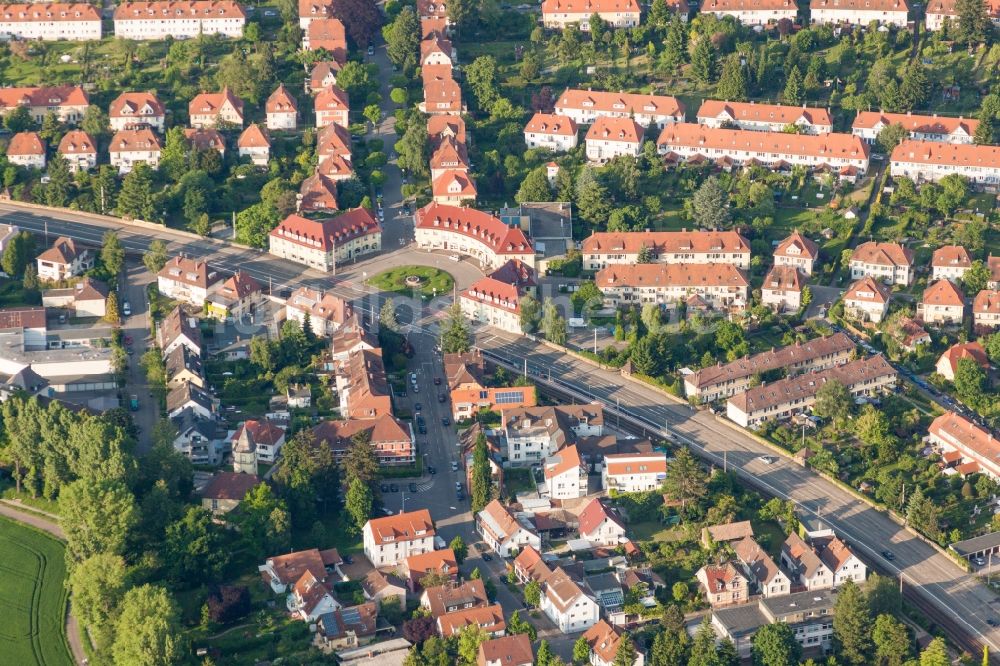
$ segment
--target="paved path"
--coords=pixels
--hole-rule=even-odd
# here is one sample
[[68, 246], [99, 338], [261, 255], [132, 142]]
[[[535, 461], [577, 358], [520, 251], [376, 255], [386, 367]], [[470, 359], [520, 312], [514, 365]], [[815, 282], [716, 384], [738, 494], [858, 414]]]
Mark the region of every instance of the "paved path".
[[[55, 537], [61, 541], [65, 541], [65, 536], [60, 526], [48, 518], [18, 508], [18, 502], [10, 500], [0, 500], [0, 515], [43, 531]], [[71, 601], [67, 601], [67, 608], [65, 632], [76, 663], [81, 665], [88, 663], [87, 657], [81, 639], [81, 633], [75, 616], [72, 612]], [[40, 510], [31, 508], [32, 511], [57, 519], [56, 515]]]

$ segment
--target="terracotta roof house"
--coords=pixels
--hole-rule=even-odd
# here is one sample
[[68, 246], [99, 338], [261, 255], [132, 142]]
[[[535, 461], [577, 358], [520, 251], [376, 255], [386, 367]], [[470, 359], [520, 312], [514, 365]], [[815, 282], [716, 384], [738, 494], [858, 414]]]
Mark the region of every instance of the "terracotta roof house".
[[307, 93], [314, 93], [323, 89], [328, 86], [336, 84], [337, 76], [342, 68], [342, 64], [334, 60], [325, 60], [315, 62], [305, 83]]
[[586, 496], [588, 492], [588, 467], [584, 465], [575, 444], [561, 449], [549, 457], [545, 459], [543, 466], [543, 474], [549, 498], [555, 500], [575, 499]]
[[117, 168], [120, 174], [127, 174], [138, 164], [145, 164], [153, 169], [157, 169], [161, 153], [161, 141], [150, 127], [141, 127], [137, 129], [126, 129], [117, 131], [109, 143], [109, 160], [111, 165]]
[[82, 119], [90, 102], [87, 92], [80, 85], [59, 85], [53, 86], [19, 87], [0, 87], [0, 115], [5, 115], [17, 107], [26, 107], [32, 120], [40, 125], [48, 113], [55, 113], [60, 121], [66, 123], [76, 123]]
[[350, 419], [362, 419], [371, 420], [392, 415], [392, 400], [383, 361], [381, 348], [370, 350], [363, 350], [351, 353], [344, 367], [337, 374], [337, 390], [340, 397], [340, 413]]
[[42, 280], [59, 281], [80, 275], [94, 267], [95, 257], [94, 252], [77, 244], [73, 239], [59, 236], [51, 246], [36, 257], [38, 277]]
[[234, 471], [241, 472], [256, 473], [258, 463], [272, 464], [276, 461], [286, 438], [286, 432], [268, 420], [255, 420], [251, 419], [243, 422], [236, 431], [232, 440], [232, 447]]
[[632, 118], [625, 118], [602, 116], [596, 119], [587, 131], [585, 138], [587, 159], [599, 163], [603, 163], [620, 156], [628, 156], [637, 157], [641, 150], [645, 129]]
[[414, 555], [408, 558], [404, 562], [407, 583], [411, 592], [415, 592], [420, 585], [420, 580], [429, 574], [438, 574], [450, 578], [453, 582], [457, 580], [458, 574], [458, 566], [454, 551], [450, 548], [434, 551], [426, 553]]
[[527, 634], [514, 634], [484, 641], [480, 644], [477, 659], [477, 666], [533, 666], [535, 659], [530, 639]]
[[234, 125], [242, 128], [244, 124], [244, 102], [225, 86], [222, 92], [216, 93], [199, 93], [189, 104], [189, 110], [190, 124], [196, 128], [214, 127], [228, 125]]
[[842, 297], [845, 307], [845, 314], [862, 321], [880, 322], [887, 312], [891, 294], [889, 288], [882, 283], [870, 276], [864, 276], [851, 285]]
[[743, 564], [747, 575], [764, 598], [786, 595], [791, 592], [791, 581], [789, 577], [760, 546], [752, 537], [747, 537], [735, 543], [734, 552], [739, 561]]
[[331, 211], [338, 211], [337, 188], [336, 181], [321, 173], [317, 172], [304, 180], [300, 186], [299, 194], [297, 198], [298, 211], [302, 213]]
[[273, 255], [309, 266], [330, 273], [335, 273], [338, 264], [381, 250], [381, 239], [382, 227], [370, 210], [359, 207], [341, 213], [335, 216], [318, 220], [313, 220], [294, 214], [288, 216], [269, 233], [269, 252]]
[[157, 275], [157, 283], [159, 292], [168, 298], [181, 301], [196, 307], [203, 307], [208, 297], [220, 287], [223, 281], [223, 275], [203, 261], [178, 255], [171, 259]]
[[750, 591], [749, 579], [730, 561], [720, 565], [706, 565], [697, 571], [696, 576], [706, 595], [706, 599], [713, 608], [744, 602], [749, 599]]
[[232, 0], [173, 0], [167, 1], [155, 0], [151, 1], [123, 2], [114, 11], [115, 37], [138, 40], [192, 39], [202, 35], [218, 35], [231, 38], [241, 38], [246, 20], [246, 13], [240, 4]]
[[866, 578], [867, 567], [853, 552], [847, 544], [836, 536], [823, 542], [817, 549], [819, 557], [829, 569], [833, 572], [835, 589], [849, 579], [862, 586]]
[[44, 169], [46, 164], [46, 145], [37, 132], [25, 131], [13, 135], [6, 149], [7, 160], [11, 163], [26, 168]]
[[905, 0], [810, 0], [810, 17], [813, 24], [825, 23], [838, 25], [843, 24], [866, 26], [873, 22], [883, 25], [892, 25], [902, 29], [907, 28], [909, 6]]
[[988, 187], [1000, 180], [1000, 146], [947, 143], [906, 139], [894, 148], [890, 160], [890, 174], [894, 177], [906, 177], [917, 183], [926, 182], [936, 182], [949, 175], [956, 174], [966, 177], [971, 184]]
[[1000, 439], [990, 430], [955, 412], [948, 412], [934, 419], [928, 431], [928, 441], [938, 449], [943, 455], [964, 468], [964, 473], [981, 472], [996, 482], [1000, 477]]
[[468, 172], [469, 160], [465, 144], [459, 142], [452, 137], [445, 137], [437, 141], [430, 158], [431, 177], [432, 181], [449, 170]]
[[380, 606], [384, 600], [394, 598], [398, 599], [400, 608], [405, 608], [407, 591], [405, 586], [405, 582], [392, 573], [385, 573], [373, 568], [361, 581], [363, 595], [366, 600], [373, 601]]
[[334, 650], [341, 650], [359, 647], [361, 640], [375, 635], [379, 608], [377, 604], [370, 602], [356, 606], [341, 608], [318, 616], [317, 628], [324, 647]]
[[832, 133], [833, 127], [831, 115], [827, 109], [791, 105], [771, 104], [764, 104], [753, 102], [734, 102], [718, 100], [704, 100], [697, 113], [697, 123], [712, 127], [734, 126], [741, 129], [757, 131], [783, 131], [786, 127], [793, 126], [803, 133], [816, 134]]
[[445, 249], [457, 254], [475, 257], [490, 268], [497, 268], [513, 258], [518, 258], [530, 266], [534, 266], [535, 250], [526, 234], [518, 226], [510, 226], [490, 214], [469, 208], [447, 205], [433, 202], [415, 212], [415, 239], [419, 248], [432, 250]]
[[502, 607], [498, 604], [486, 607], [479, 607], [456, 611], [442, 615], [437, 618], [438, 630], [442, 637], [446, 638], [459, 634], [466, 626], [477, 625], [488, 637], [498, 637], [503, 636], [506, 630], [506, 624]]
[[434, 550], [435, 528], [428, 510], [422, 509], [390, 516], [370, 519], [363, 528], [364, 553], [375, 567], [391, 567], [400, 564], [409, 557]]
[[920, 323], [915, 320], [908, 317], [903, 317], [898, 323], [898, 332], [900, 336], [900, 343], [904, 350], [911, 352], [915, 351], [918, 346], [931, 343], [931, 337]]
[[253, 312], [264, 296], [261, 285], [250, 274], [243, 271], [238, 271], [207, 297], [205, 308], [210, 315], [221, 319], [230, 318], [238, 320]]
[[655, 126], [661, 128], [673, 123], [685, 122], [685, 107], [676, 97], [659, 95], [576, 89], [567, 88], [554, 104], [555, 113], [570, 118], [579, 125], [590, 125], [599, 117], [632, 118], [643, 127]]
[[648, 264], [613, 264], [596, 272], [594, 281], [603, 294], [606, 305], [617, 306], [643, 302], [659, 303], [669, 308], [675, 307], [679, 301], [696, 294], [712, 307], [724, 311], [731, 309], [742, 310], [749, 300], [749, 280], [744, 271], [729, 263], [692, 264], [652, 263]]
[[297, 125], [298, 113], [297, 102], [292, 94], [285, 87], [281, 82], [268, 98], [265, 103], [266, 125], [269, 130], [294, 130]]
[[617, 546], [625, 541], [627, 531], [622, 518], [614, 508], [608, 505], [599, 498], [595, 498], [588, 503], [579, 516], [579, 533], [581, 538], [586, 539], [595, 544], [610, 546]]
[[[859, 111], [852, 125], [852, 133], [861, 137], [870, 144], [875, 143], [879, 132], [889, 126], [900, 125], [908, 131], [910, 138], [924, 140], [961, 144], [973, 144], [973, 138], [979, 124], [978, 120], [959, 117], [946, 117], [934, 115], [924, 115], [909, 113], [888, 113], [880, 111]], [[927, 6], [929, 11], [935, 2]], [[892, 2], [896, 0], [882, 0]]]
[[951, 281], [947, 279], [941, 279], [925, 289], [920, 301], [917, 305], [917, 317], [929, 324], [962, 324], [965, 308], [965, 298], [960, 289]]
[[232, 472], [220, 472], [214, 476], [200, 492], [203, 508], [217, 514], [223, 514], [235, 509], [251, 489], [262, 482], [256, 474], [244, 474]]
[[985, 370], [989, 370], [989, 360], [985, 350], [978, 341], [963, 343], [958, 343], [952, 346], [939, 357], [935, 367], [937, 372], [949, 381], [954, 381], [959, 361], [969, 359]]
[[972, 265], [972, 259], [964, 247], [956, 245], [938, 247], [933, 254], [931, 263], [932, 271], [931, 280], [947, 279], [955, 281], [962, 279]]
[[791, 533], [781, 547], [780, 561], [783, 567], [790, 575], [793, 585], [808, 590], [828, 589], [833, 587], [833, 574], [829, 567], [825, 564], [812, 547], [808, 544], [796, 533]]
[[450, 137], [460, 144], [466, 144], [466, 128], [464, 120], [461, 116], [453, 115], [430, 115], [427, 121], [427, 130], [429, 138], [433, 146], [442, 140]]
[[460, 584], [448, 583], [427, 588], [420, 596], [420, 605], [429, 611], [432, 617], [436, 618], [452, 612], [490, 605], [483, 581], [479, 579], [470, 579]]
[[432, 193], [433, 201], [438, 204], [459, 206], [469, 202], [475, 202], [477, 195], [477, 190], [475, 184], [466, 171], [460, 170], [444, 170], [432, 183]]
[[596, 271], [614, 264], [637, 264], [640, 252], [646, 253], [653, 262], [673, 264], [705, 264], [728, 263], [745, 270], [750, 268], [750, 242], [736, 231], [685, 231], [595, 232], [581, 242], [584, 268], [591, 271]]
[[421, 73], [423, 82], [424, 100], [419, 107], [421, 111], [430, 115], [444, 114], [451, 115], [458, 115], [464, 112], [465, 107], [462, 101], [462, 92], [460, 86], [453, 78], [451, 65], [429, 65], [421, 68]]
[[314, 579], [322, 581], [327, 577], [327, 567], [334, 568], [338, 567], [343, 561], [336, 549], [321, 550], [315, 548], [267, 558], [264, 564], [257, 567], [264, 581], [269, 584], [273, 591], [278, 594], [283, 593], [307, 574]]
[[199, 129], [185, 128], [184, 133], [192, 149], [199, 151], [210, 150], [215, 150], [223, 157], [225, 153], [225, 141], [221, 134], [213, 128]]
[[755, 26], [763, 26], [776, 23], [782, 19], [796, 20], [797, 10], [796, 4], [790, 0], [709, 0], [701, 6], [699, 11], [704, 14], [711, 13], [718, 17], [731, 16], [744, 25]]
[[525, 545], [515, 558], [512, 565], [515, 574], [522, 585], [524, 585], [533, 580], [537, 582], [544, 582], [552, 572], [545, 563], [540, 554], [533, 546]]
[[530, 546], [536, 549], [541, 549], [541, 540], [534, 527], [527, 519], [521, 520], [507, 507], [502, 504], [495, 499], [476, 515], [476, 526], [486, 543], [500, 556], [506, 558], [513, 556], [519, 548]]
[[166, 111], [164, 106], [153, 92], [123, 92], [109, 105], [109, 122], [112, 130], [116, 131], [149, 127], [164, 132]]
[[557, 152], [564, 152], [575, 148], [578, 142], [578, 128], [576, 123], [572, 118], [555, 114], [536, 112], [526, 125], [524, 131], [525, 142], [528, 148], [545, 148]]
[[239, 157], [249, 157], [251, 162], [258, 166], [266, 166], [269, 160], [271, 141], [268, 132], [256, 123], [252, 123], [241, 133], [237, 143]]
[[301, 326], [305, 326], [307, 316], [312, 333], [318, 336], [329, 337], [339, 329], [353, 314], [353, 307], [349, 301], [339, 297], [328, 291], [323, 292], [303, 286], [293, 291], [286, 301], [285, 305], [286, 319], [297, 321]]
[[773, 254], [775, 266], [793, 266], [799, 269], [806, 275], [811, 275], [815, 268], [815, 263], [819, 257], [819, 247], [817, 243], [807, 238], [796, 230], [776, 247]]
[[[589, 646], [590, 655], [589, 659], [591, 666], [613, 666], [622, 640], [622, 634], [605, 620], [601, 619], [598, 623], [589, 628], [582, 636]], [[637, 661], [627, 666], [641, 666], [644, 662], [637, 657]]]
[[321, 90], [314, 98], [314, 108], [316, 119], [316, 128], [321, 129], [333, 123], [346, 127], [349, 123], [349, 117], [350, 103], [348, 94], [336, 85], [329, 85]]
[[82, 170], [88, 170], [95, 167], [97, 162], [97, 144], [90, 135], [81, 130], [71, 130], [64, 135], [57, 148], [57, 153], [67, 161], [71, 172]]
[[326, 51], [332, 59], [342, 64], [347, 61], [347, 44], [344, 24], [337, 18], [319, 18], [311, 21], [303, 34], [303, 49], [315, 51], [322, 49]]
[[977, 330], [988, 331], [1000, 326], [1000, 290], [994, 289], [984, 289], [977, 294], [974, 301], [973, 308], [974, 325]]
[[787, 265], [783, 266], [774, 265], [765, 277], [761, 289], [761, 302], [779, 312], [786, 311], [796, 311], [800, 308], [802, 289], [805, 285], [805, 277], [796, 266]]

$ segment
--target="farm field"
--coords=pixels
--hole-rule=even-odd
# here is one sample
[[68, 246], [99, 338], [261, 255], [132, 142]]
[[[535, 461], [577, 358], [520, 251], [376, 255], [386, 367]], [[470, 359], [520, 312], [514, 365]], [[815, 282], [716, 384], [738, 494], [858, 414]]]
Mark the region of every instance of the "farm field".
[[51, 537], [0, 517], [0, 605], [3, 609], [4, 622], [0, 626], [0, 652], [3, 663], [48, 666], [68, 666], [73, 663], [66, 640], [64, 619], [67, 599], [67, 592], [64, 585], [66, 574], [62, 544]]

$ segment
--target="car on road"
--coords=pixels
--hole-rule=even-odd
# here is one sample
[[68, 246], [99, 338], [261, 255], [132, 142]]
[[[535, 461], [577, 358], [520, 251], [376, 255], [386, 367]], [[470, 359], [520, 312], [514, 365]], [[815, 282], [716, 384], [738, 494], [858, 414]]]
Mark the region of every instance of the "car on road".
[[133, 343], [133, 338], [130, 336], [126, 335], [125, 337], [124, 335], [124, 343], [127, 345], [132, 345]]
[[391, 494], [392, 493], [394, 493], [399, 492], [399, 488], [397, 484], [393, 483], [389, 486]]
[[444, 427], [450, 426], [451, 422], [449, 417], [442, 417], [441, 422]]
[[415, 384], [413, 386], [413, 390], [414, 394], [418, 394], [420, 392], [419, 389], [419, 385]]
[[442, 384], [442, 380], [441, 377], [435, 377], [434, 380], [433, 379], [435, 385], [440, 385]]
[[380, 492], [385, 493], [389, 492], [389, 485], [384, 483], [380, 485]]
[[418, 425], [418, 433], [422, 435], [426, 435], [427, 431], [426, 426], [421, 424], [422, 425]]
[[410, 374], [410, 383], [415, 386], [417, 383], [417, 376], [415, 372]]
[[986, 620], [988, 625], [995, 628], [999, 626], [1000, 626], [1000, 621], [999, 623], [997, 619], [991, 617]]
[[418, 492], [416, 483], [410, 483], [409, 482], [408, 487], [409, 492], [414, 494]]
[[889, 561], [894, 561], [895, 557], [894, 553], [890, 550], [883, 550], [881, 554], [885, 559]]
[[435, 475], [437, 471], [433, 466], [427, 466], [427, 471], [429, 475]]
[[459, 502], [464, 501], [465, 497], [464, 493], [460, 490], [457, 493], [457, 499]]
[[377, 211], [377, 215], [378, 219], [380, 222], [384, 222], [384, 210], [380, 207]]
[[277, 16], [277, 10], [265, 9], [263, 13], [264, 17], [273, 17]]
[[771, 465], [778, 461], [776, 456], [763, 455], [758, 458], [763, 464], [767, 465]]
[[411, 210], [410, 205], [408, 202], [403, 204], [403, 211], [405, 215], [411, 215]]
[[129, 317], [132, 313], [131, 307], [129, 302], [125, 301], [123, 304], [122, 309], [123, 314]]
[[421, 416], [417, 416], [416, 420], [419, 426], [420, 425], [425, 425], [425, 419]]
[[369, 44], [367, 51], [368, 56], [373, 56], [374, 54], [374, 47], [370, 45]]
[[415, 402], [414, 409], [417, 413], [418, 412], [422, 411], [422, 404], [418, 402], [416, 404]]
[[386, 516], [390, 516], [394, 515], [394, 512], [390, 509], [384, 506], [381, 510], [384, 515]]
[[444, 403], [447, 401], [447, 397], [444, 393], [440, 393], [438, 397], [438, 402], [440, 403]]
[[456, 488], [456, 490], [461, 491], [463, 488], [463, 484], [461, 481], [457, 481], [455, 482]]
[[456, 471], [458, 471], [458, 464], [456, 461], [452, 461], [451, 464], [451, 468], [453, 472]]

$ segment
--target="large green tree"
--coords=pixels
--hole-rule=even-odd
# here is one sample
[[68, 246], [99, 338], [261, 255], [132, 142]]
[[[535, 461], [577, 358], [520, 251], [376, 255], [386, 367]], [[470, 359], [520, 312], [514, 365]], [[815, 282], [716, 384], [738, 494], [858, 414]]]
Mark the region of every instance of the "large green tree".
[[709, 176], [695, 192], [691, 200], [691, 208], [695, 222], [704, 229], [721, 229], [726, 227], [731, 219], [729, 207], [729, 197], [715, 176]]
[[151, 168], [144, 163], [138, 163], [124, 178], [121, 189], [118, 195], [117, 204], [118, 213], [123, 217], [148, 221], [155, 221], [159, 218], [154, 203], [155, 199], [153, 189], [153, 173]]
[[752, 653], [755, 666], [787, 666], [798, 663], [801, 656], [801, 647], [791, 627], [784, 621], [764, 625], [754, 635], [752, 639]]
[[100, 257], [102, 263], [107, 271], [113, 276], [118, 276], [124, 267], [125, 261], [125, 249], [118, 235], [115, 231], [109, 230], [103, 235]]
[[178, 610], [176, 604], [168, 591], [161, 587], [146, 584], [128, 591], [122, 601], [112, 653], [115, 664], [131, 664], [147, 666], [170, 666], [183, 659], [184, 651], [180, 641], [181, 631], [178, 620]]
[[466, 67], [464, 72], [465, 80], [471, 89], [478, 108], [482, 111], [488, 111], [500, 97], [497, 60], [492, 56], [484, 55], [476, 58], [471, 64]]
[[191, 584], [217, 582], [229, 560], [229, 546], [224, 532], [213, 520], [211, 513], [199, 507], [191, 505], [181, 519], [169, 525], [166, 530], [164, 548], [164, 558], [168, 565], [168, 575], [174, 582]]
[[724, 61], [717, 89], [716, 96], [720, 99], [732, 101], [747, 101], [749, 94], [749, 84], [746, 67], [743, 63], [742, 57], [738, 52], [730, 55]]
[[353, 478], [350, 482], [345, 500], [345, 508], [352, 520], [352, 526], [354, 533], [360, 533], [366, 522], [371, 518], [374, 502], [371, 487], [359, 479]]
[[782, 96], [784, 102], [791, 105], [802, 105], [805, 101], [805, 88], [803, 78], [801, 72], [796, 65], [790, 72], [786, 81]]
[[449, 309], [447, 318], [443, 325], [441, 335], [441, 348], [443, 353], [466, 353], [471, 347], [471, 331], [463, 313], [462, 313], [460, 304], [456, 302]]
[[557, 307], [551, 298], [546, 298], [543, 305], [540, 328], [546, 339], [554, 344], [561, 345], [565, 344], [567, 335], [567, 323], [564, 317], [559, 314]]
[[952, 663], [945, 640], [940, 637], [935, 637], [920, 654], [919, 663], [920, 666], [948, 666]]
[[473, 513], [479, 513], [489, 502], [492, 495], [492, 477], [488, 454], [486, 434], [480, 433], [476, 440], [473, 451], [471, 477], [471, 506]]
[[125, 562], [121, 556], [110, 553], [102, 553], [91, 556], [79, 563], [71, 573], [68, 584], [72, 597], [73, 609], [99, 653], [105, 653], [110, 647], [114, 639], [118, 609], [127, 587], [127, 570]]
[[681, 503], [682, 512], [686, 511], [689, 505], [698, 502], [707, 493], [705, 477], [699, 464], [686, 447], [682, 447], [677, 450], [673, 461], [669, 463], [664, 484], [664, 489], [667, 495]]
[[986, 0], [956, 0], [955, 10], [958, 15], [958, 19], [954, 26], [954, 34], [961, 43], [976, 44], [985, 42], [991, 28]]
[[401, 69], [407, 69], [416, 66], [419, 57], [420, 23], [415, 11], [408, 6], [403, 8], [392, 22], [383, 28], [383, 37], [386, 43], [386, 52], [392, 62]]
[[698, 39], [691, 57], [692, 72], [697, 80], [703, 83], [711, 83], [715, 78], [717, 53], [710, 40], [703, 36]]
[[34, 238], [28, 231], [21, 231], [11, 238], [4, 249], [0, 263], [7, 274], [14, 278], [20, 278], [24, 273], [26, 267], [33, 262], [36, 253], [35, 248]]
[[66, 536], [66, 557], [69, 568], [91, 556], [103, 553], [117, 555], [124, 555], [126, 543], [132, 529], [139, 519], [134, 496], [124, 484], [112, 481], [94, 482], [88, 479], [80, 479], [63, 488], [59, 496], [60, 524]]
[[876, 618], [872, 633], [872, 638], [875, 649], [875, 658], [879, 666], [901, 666], [909, 660], [912, 655], [912, 644], [908, 628], [889, 614], [881, 614]]
[[860, 665], [868, 663], [871, 651], [871, 628], [872, 620], [867, 601], [862, 591], [853, 580], [848, 580], [839, 589], [834, 606], [833, 633], [835, 648], [841, 660], [846, 663]]
[[841, 381], [834, 379], [829, 379], [817, 391], [813, 408], [813, 412], [822, 418], [840, 421], [849, 414], [852, 402], [850, 393]]

